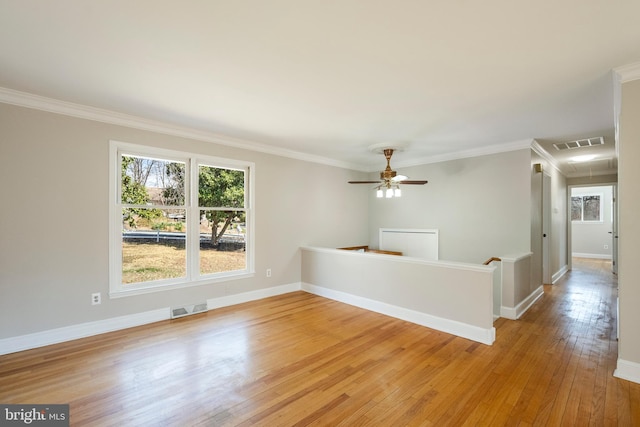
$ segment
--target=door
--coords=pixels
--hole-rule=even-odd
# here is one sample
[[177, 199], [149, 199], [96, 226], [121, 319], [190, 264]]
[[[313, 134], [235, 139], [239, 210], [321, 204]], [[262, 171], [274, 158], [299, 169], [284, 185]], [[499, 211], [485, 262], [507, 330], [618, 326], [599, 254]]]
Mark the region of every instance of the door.
[[542, 279], [544, 284], [552, 284], [552, 277], [550, 263], [550, 241], [551, 219], [551, 177], [545, 173], [543, 173], [542, 200], [542, 253], [543, 275]]

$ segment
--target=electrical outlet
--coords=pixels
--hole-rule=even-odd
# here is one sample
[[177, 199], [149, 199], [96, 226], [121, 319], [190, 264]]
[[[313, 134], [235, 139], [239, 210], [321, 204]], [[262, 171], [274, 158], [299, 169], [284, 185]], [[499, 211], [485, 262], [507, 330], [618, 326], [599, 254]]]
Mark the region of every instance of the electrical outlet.
[[266, 277], [271, 277], [272, 273], [271, 269], [270, 268], [266, 270]]
[[101, 304], [101, 294], [99, 293], [92, 293], [91, 298], [91, 304], [93, 305], [97, 305]]
[[608, 245], [604, 245], [604, 249], [609, 249], [609, 246]]

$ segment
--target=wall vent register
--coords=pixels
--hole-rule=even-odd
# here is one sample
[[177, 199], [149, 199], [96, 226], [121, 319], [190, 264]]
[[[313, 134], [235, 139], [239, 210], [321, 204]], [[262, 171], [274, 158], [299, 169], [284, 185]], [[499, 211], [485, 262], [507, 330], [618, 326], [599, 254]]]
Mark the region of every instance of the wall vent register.
[[180, 307], [172, 308], [171, 313], [171, 317], [173, 319], [182, 317], [208, 311], [208, 306], [206, 302], [192, 305], [188, 305]]

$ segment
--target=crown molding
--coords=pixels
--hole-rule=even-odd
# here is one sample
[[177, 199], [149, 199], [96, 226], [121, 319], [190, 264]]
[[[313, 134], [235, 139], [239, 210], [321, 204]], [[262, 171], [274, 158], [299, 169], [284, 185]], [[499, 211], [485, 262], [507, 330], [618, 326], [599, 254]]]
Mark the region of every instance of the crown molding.
[[176, 125], [132, 115], [64, 101], [0, 87], [0, 102], [13, 105], [84, 119], [142, 130], [217, 144], [284, 157], [342, 168], [363, 171], [362, 165], [358, 165], [343, 161], [272, 146], [262, 143], [220, 135], [214, 133]]
[[531, 149], [539, 155], [551, 165], [555, 169], [560, 173], [564, 175], [557, 161], [534, 139], [531, 145]]
[[[534, 140], [532, 139], [526, 139], [503, 144], [498, 144], [466, 150], [419, 158], [412, 159], [400, 162], [395, 161], [394, 166], [397, 167], [408, 167], [417, 166], [467, 158], [471, 158], [476, 157], [513, 151], [530, 148]], [[367, 172], [373, 172], [376, 170], [370, 170]]]
[[614, 121], [615, 145], [616, 153], [616, 157], [619, 157], [619, 120], [621, 107], [622, 91], [622, 84], [628, 82], [640, 79], [640, 62], [636, 62], [631, 64], [626, 65], [615, 68], [612, 71], [613, 85], [613, 99]]
[[[309, 162], [364, 172], [376, 172], [377, 168], [357, 163], [347, 162], [288, 149], [277, 147], [262, 143], [227, 136], [141, 117], [55, 99], [6, 88], [0, 86], [0, 102], [13, 105], [89, 120], [201, 141]], [[513, 151], [532, 147], [533, 139], [527, 139], [503, 144], [498, 144], [450, 153], [413, 159], [402, 162], [395, 162], [396, 167], [408, 167]]]
[[636, 62], [634, 63], [618, 67], [613, 69], [614, 74], [618, 76], [618, 81], [621, 83], [625, 83], [631, 81], [640, 79], [640, 62]]
[[610, 176], [617, 175], [617, 170], [605, 170], [603, 171], [595, 172], [590, 174], [586, 176], [584, 174], [578, 173], [570, 173], [565, 175], [566, 179], [581, 178], [588, 178], [602, 176]]

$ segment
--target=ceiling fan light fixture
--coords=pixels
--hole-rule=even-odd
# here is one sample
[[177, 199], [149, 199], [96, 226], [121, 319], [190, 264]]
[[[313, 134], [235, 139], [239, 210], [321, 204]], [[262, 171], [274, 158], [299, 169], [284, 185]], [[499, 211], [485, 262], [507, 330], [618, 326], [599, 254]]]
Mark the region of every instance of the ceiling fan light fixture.
[[[385, 148], [380, 150], [385, 156], [387, 163], [386, 167], [380, 174], [380, 178], [378, 181], [372, 180], [367, 180], [347, 181], [351, 184], [378, 184], [374, 188], [376, 192], [376, 198], [385, 198], [401, 197], [401, 193], [400, 184], [417, 185], [424, 185], [429, 181], [423, 180], [409, 180], [407, 176], [397, 174], [397, 172], [391, 169], [390, 160], [394, 150], [393, 148]], [[377, 145], [375, 150], [378, 150]]]

